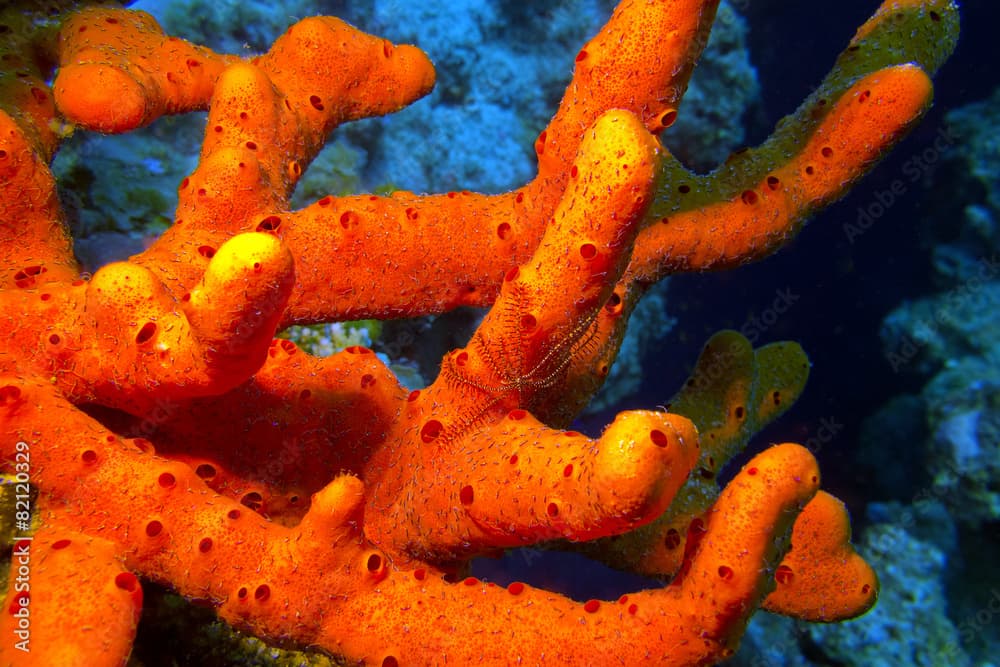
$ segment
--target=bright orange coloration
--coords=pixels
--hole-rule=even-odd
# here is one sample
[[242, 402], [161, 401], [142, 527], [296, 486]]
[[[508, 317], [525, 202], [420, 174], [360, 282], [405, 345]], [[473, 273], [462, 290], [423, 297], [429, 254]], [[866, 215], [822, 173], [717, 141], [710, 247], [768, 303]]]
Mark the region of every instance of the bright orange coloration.
[[0, 286], [7, 288], [30, 288], [49, 282], [72, 280], [78, 272], [71, 248], [71, 240], [64, 224], [53, 178], [46, 165], [53, 152], [30, 139], [31, 121], [26, 113], [21, 119], [28, 121], [27, 126], [20, 124], [0, 106], [0, 196], [3, 200], [4, 220], [17, 221], [16, 225], [5, 224], [0, 229]]
[[[785, 535], [797, 509], [817, 491], [819, 473], [809, 452], [795, 445], [781, 445], [760, 455], [727, 488], [716, 505], [717, 514], [705, 524], [700, 549], [689, 558], [683, 571], [670, 587], [631, 594], [621, 603], [580, 604], [528, 586], [503, 588], [473, 580], [451, 584], [424, 566], [402, 571], [387, 561], [387, 554], [370, 546], [359, 533], [366, 489], [356, 477], [340, 476], [313, 497], [310, 509], [294, 529], [274, 524], [234, 501], [212, 493], [189, 467], [149, 455], [138, 441], [115, 438], [42, 384], [5, 384], [3, 406], [6, 424], [16, 429], [29, 422], [44, 425], [36, 437], [47, 442], [76, 432], [76, 447], [42, 449], [37, 465], [71, 471], [73, 479], [54, 480], [49, 488], [58, 498], [70, 494], [84, 506], [48, 507], [43, 522], [53, 527], [80, 520], [91, 526], [103, 520], [103, 538], [131, 545], [123, 553], [126, 565], [168, 581], [189, 596], [217, 603], [222, 617], [268, 637], [294, 632], [295, 639], [377, 665], [390, 654], [406, 665], [445, 654], [463, 663], [505, 664], [523, 656], [585, 665], [600, 647], [631, 663], [647, 659], [675, 664], [695, 664], [730, 653], [742, 629], [742, 609], [756, 608], [763, 593], [759, 565], [774, 562], [781, 546], [770, 539], [747, 543], [746, 535]], [[110, 523], [115, 506], [97, 510], [110, 484], [129, 511], [120, 523]], [[510, 641], [467, 644], [457, 639], [478, 634], [512, 636]], [[290, 624], [287, 609], [301, 613]], [[93, 461], [84, 454], [99, 452]]]
[[[71, 667], [84, 667], [95, 664], [93, 656], [128, 654], [139, 620], [143, 598], [140, 582], [134, 573], [122, 569], [118, 546], [111, 542], [61, 529], [50, 531], [42, 529], [31, 540], [15, 541], [12, 559], [12, 578], [16, 581], [30, 580], [30, 590], [20, 592], [12, 586], [0, 616], [0, 631], [8, 644], [3, 650], [4, 664], [17, 666], [56, 665]], [[25, 646], [30, 646], [30, 653], [15, 650], [9, 645], [27, 636], [17, 635], [20, 620], [30, 619], [30, 632]], [[28, 575], [18, 580], [19, 569], [23, 564]], [[57, 610], [58, 613], [40, 613], [36, 610]]]
[[855, 610], [877, 593], [878, 581], [871, 569], [849, 545], [850, 529], [846, 509], [841, 501], [821, 491], [806, 505], [795, 524], [792, 536], [793, 547], [775, 573], [777, 586], [765, 602], [763, 608], [810, 620], [829, 622], [853, 617]]
[[651, 132], [657, 135], [671, 124], [693, 68], [706, 42], [719, 0], [677, 0], [673, 2], [653, 3], [625, 0], [615, 11], [611, 20], [602, 31], [579, 51], [575, 59], [574, 77], [552, 121], [535, 143], [541, 178], [564, 174], [566, 163], [572, 160], [579, 137], [579, 128], [586, 128], [607, 108], [624, 108], [635, 112]]
[[[596, 664], [611, 655], [626, 664], [702, 665], [731, 656], [750, 615], [760, 606], [816, 621], [853, 617], [870, 608], [878, 592], [873, 572], [852, 550], [844, 507], [820, 491], [817, 464], [804, 448], [786, 443], [760, 453], [720, 491], [716, 473], [759, 429], [787, 409], [804, 386], [809, 365], [798, 345], [780, 342], [754, 350], [738, 333], [721, 332], [708, 343], [694, 374], [667, 411], [622, 412], [597, 439], [563, 430], [606, 377], [633, 307], [647, 285], [669, 272], [736, 265], [774, 251], [819, 207], [836, 198], [916, 121], [930, 100], [930, 75], [953, 47], [958, 14], [947, 0], [890, 2], [863, 28], [821, 88], [765, 143], [703, 178], [689, 174], [661, 148], [714, 15], [714, 0], [624, 1], [604, 30], [578, 53], [574, 78], [551, 124], [536, 141], [540, 175], [512, 193], [325, 197], [302, 211], [289, 211], [289, 194], [334, 127], [348, 120], [394, 111], [429, 92], [435, 75], [423, 52], [366, 35], [333, 18], [310, 18], [293, 25], [265, 55], [245, 61], [171, 39], [144, 13], [106, 9], [69, 12], [55, 28], [40, 28], [20, 14], [0, 15], [0, 56], [0, 247], [6, 267], [0, 275], [0, 459], [13, 474], [29, 450], [31, 481], [38, 489], [31, 609], [52, 664], [122, 665], [128, 654], [141, 597], [137, 575], [214, 606], [224, 619], [261, 637], [300, 642], [366, 664]], [[104, 266], [88, 280], [78, 276], [48, 165], [67, 121], [103, 131], [127, 131], [163, 114], [208, 107], [201, 163], [182, 184], [175, 223], [151, 248], [130, 260]], [[272, 335], [287, 323], [438, 313], [460, 304], [493, 305], [467, 346], [446, 354], [438, 380], [421, 391], [407, 392], [371, 351], [357, 346], [321, 360]], [[622, 567], [672, 580], [661, 588], [583, 604], [531, 586], [450, 580], [476, 555], [556, 540]], [[27, 665], [26, 656], [4, 642], [0, 660]], [[66, 578], [75, 576], [84, 602], [67, 601]], [[76, 631], [99, 616], [100, 634]], [[47, 62], [62, 64], [51, 90]]]
[[[61, 66], [53, 88], [60, 111], [70, 121], [86, 129], [112, 133], [125, 132], [148, 124], [163, 114], [187, 112], [204, 108], [218, 77], [226, 66], [237, 59], [232, 56], [222, 57], [207, 49], [164, 34], [153, 17], [144, 12], [97, 8], [71, 15], [61, 27], [58, 56]], [[137, 52], [145, 55], [141, 60], [134, 57]]]
[[[857, 178], [858, 165], [870, 164], [901, 136], [930, 105], [931, 81], [921, 68], [908, 64], [882, 70], [862, 78], [844, 92], [815, 125], [810, 136], [784, 164], [775, 163], [774, 157], [784, 145], [774, 139], [754, 153], [736, 156], [727, 167], [705, 177], [687, 176], [681, 181], [691, 192], [665, 195], [653, 209], [658, 213], [676, 207], [678, 211], [666, 214], [648, 230], [632, 262], [636, 278], [648, 280], [680, 270], [723, 268], [770, 254], [795, 234], [807, 215], [817, 207], [841, 195], [846, 185]], [[703, 229], [724, 220], [730, 235], [706, 245]], [[732, 197], [705, 203], [704, 192], [732, 191]], [[671, 176], [683, 167], [672, 165]], [[688, 197], [696, 200], [695, 205], [685, 202]]]
[[[698, 429], [701, 443], [700, 459], [668, 510], [651, 523], [625, 534], [583, 546], [581, 550], [605, 561], [652, 576], [668, 578], [680, 570], [693, 523], [702, 521], [714, 511], [719, 493], [715, 476], [733, 456], [742, 451], [750, 437], [792, 406], [805, 385], [810, 365], [800, 347], [793, 343], [775, 343], [754, 350], [748, 340], [735, 331], [721, 331], [706, 344], [689, 380], [668, 406], [670, 410], [690, 418]], [[850, 528], [845, 506], [822, 491], [803, 509], [792, 536], [794, 548], [775, 570], [778, 589], [766, 598], [765, 609], [813, 621], [841, 620], [873, 605], [878, 594], [878, 582], [874, 573], [849, 544]], [[747, 465], [746, 474], [757, 474], [753, 465]]]
[[14, 10], [0, 10], [0, 24], [7, 28], [0, 37], [0, 202], [4, 224], [0, 226], [0, 288], [30, 287], [52, 281], [71, 281], [78, 273], [55, 188], [55, 184], [47, 165], [54, 155], [58, 142], [55, 107], [43, 67], [28, 55], [38, 48], [36, 42], [51, 38], [50, 34], [39, 35], [33, 28], [32, 18]]

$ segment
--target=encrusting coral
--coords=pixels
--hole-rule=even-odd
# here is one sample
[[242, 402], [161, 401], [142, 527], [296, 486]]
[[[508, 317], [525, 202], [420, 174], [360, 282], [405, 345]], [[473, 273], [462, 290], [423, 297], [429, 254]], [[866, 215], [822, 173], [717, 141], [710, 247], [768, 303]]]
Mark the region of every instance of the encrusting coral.
[[[714, 0], [624, 1], [601, 32], [578, 53], [572, 81], [553, 120], [536, 141], [538, 176], [512, 193], [326, 197], [299, 211], [289, 211], [290, 192], [333, 128], [344, 121], [395, 111], [430, 91], [435, 71], [422, 51], [371, 37], [331, 17], [296, 22], [264, 55], [249, 59], [224, 56], [164, 34], [144, 12], [102, 7], [0, 13], [0, 245], [4, 260], [0, 275], [0, 450], [6, 471], [37, 490], [33, 524], [18, 514], [9, 588], [0, 626], [2, 664], [116, 665], [128, 657], [142, 603], [141, 579], [162, 582], [260, 638], [312, 646], [363, 664], [598, 664], [710, 664], [731, 655], [751, 614], [760, 607], [820, 622], [857, 616], [876, 602], [876, 576], [852, 550], [844, 507], [820, 490], [817, 464], [805, 447], [783, 443], [759, 453], [719, 492], [714, 475], [760, 427], [786, 410], [804, 386], [809, 364], [796, 344], [780, 343], [754, 350], [739, 334], [724, 331], [708, 343], [691, 379], [666, 411], [625, 411], [596, 440], [564, 429], [605, 378], [635, 302], [646, 287], [668, 273], [732, 267], [776, 251], [817, 208], [837, 198], [916, 123], [931, 101], [929, 77], [954, 48], [959, 17], [949, 0], [887, 0], [860, 30], [819, 89], [759, 148], [739, 154], [708, 176], [691, 175], [661, 147], [714, 17]], [[122, 133], [169, 113], [209, 109], [199, 166], [181, 183], [175, 224], [145, 252], [83, 278], [78, 273], [48, 165], [67, 127]], [[443, 312], [461, 304], [493, 306], [467, 346], [445, 356], [439, 378], [424, 390], [407, 392], [369, 349], [354, 347], [320, 360], [273, 334], [286, 325]], [[575, 550], [670, 581], [665, 587], [582, 603], [517, 582], [504, 587], [461, 576], [473, 556], [540, 542]]]

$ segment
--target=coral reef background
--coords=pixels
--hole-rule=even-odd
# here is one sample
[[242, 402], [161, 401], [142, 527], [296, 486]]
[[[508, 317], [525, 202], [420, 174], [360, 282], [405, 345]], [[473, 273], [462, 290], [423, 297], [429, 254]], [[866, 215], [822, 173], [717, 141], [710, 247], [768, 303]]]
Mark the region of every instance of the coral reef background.
[[[1000, 143], [996, 140], [1000, 114], [1000, 46], [989, 32], [1000, 18], [1000, 8], [989, 0], [962, 2], [963, 34], [955, 57], [939, 78], [935, 106], [918, 129], [843, 201], [817, 217], [787, 251], [736, 272], [681, 276], [646, 300], [646, 318], [617, 364], [618, 379], [594, 412], [593, 425], [606, 423], [614, 410], [665, 402], [687, 374], [704, 339], [721, 328], [740, 329], [755, 345], [788, 338], [802, 343], [813, 363], [810, 385], [795, 409], [758, 438], [757, 452], [767, 443], [793, 440], [810, 446], [824, 469], [824, 486], [850, 505], [860, 550], [878, 567], [883, 584], [881, 604], [866, 617], [838, 626], [812, 626], [758, 614], [734, 665], [992, 665], [1000, 642], [1000, 500]], [[434, 60], [441, 79], [433, 95], [401, 113], [344, 127], [313, 166], [296, 195], [308, 202], [325, 193], [401, 188], [438, 192], [458, 187], [498, 193], [526, 180], [532, 169], [531, 142], [552, 112], [571, 70], [552, 69], [550, 63], [572, 63], [572, 52], [606, 17], [611, 5], [603, 0], [456, 3], [346, 2], [186, 2], [135, 3], [156, 15], [169, 31], [227, 52], [259, 52], [294, 18], [320, 13], [337, 15], [394, 41], [418, 43]], [[819, 82], [832, 58], [874, 7], [869, 1], [815, 4], [781, 0], [735, 0], [721, 10], [710, 46], [667, 143], [690, 165], [703, 170], [743, 144], [755, 144]], [[92, 266], [137, 250], [173, 210], [174, 185], [194, 166], [201, 129], [196, 122], [160, 122], [141, 135], [93, 137], [62, 152], [57, 169], [67, 185], [91, 198], [78, 209], [105, 214], [74, 220]], [[459, 345], [475, 313], [460, 313], [437, 323], [431, 321], [312, 333], [318, 346], [372, 339], [393, 362], [411, 369], [413, 384], [430, 379], [420, 357], [440, 358], [440, 349]], [[619, 584], [611, 572], [576, 569], [568, 562], [566, 592], [581, 598], [609, 595]], [[531, 559], [522, 554], [499, 563], [484, 563], [479, 576], [530, 580]], [[136, 186], [110, 192], [86, 185], [94, 178], [75, 157], [82, 154], [107, 182], [135, 180]], [[171, 664], [171, 658], [139, 645], [136, 664]], [[117, 165], [141, 162], [142, 179], [114, 173]], [[158, 634], [146, 627], [148, 641], [186, 631], [163, 623]], [[272, 651], [255, 644], [262, 665]]]
[[[794, 411], [758, 438], [761, 443], [793, 439], [809, 444], [824, 465], [824, 481], [850, 505], [860, 551], [872, 560], [882, 579], [881, 601], [869, 615], [843, 625], [810, 628], [759, 615], [734, 664], [759, 665], [994, 665], [1000, 642], [1000, 578], [992, 564], [1000, 560], [1000, 528], [997, 501], [1000, 448], [996, 419], [998, 250], [996, 201], [1000, 182], [996, 92], [1000, 79], [987, 63], [996, 62], [1000, 49], [986, 28], [1000, 18], [995, 2], [962, 2], [962, 37], [925, 122], [844, 200], [812, 221], [791, 252], [727, 275], [680, 276], [670, 283], [670, 305], [681, 326], [672, 338], [672, 346], [721, 326], [748, 327], [766, 339], [789, 338], [802, 342], [813, 363], [810, 385]], [[816, 57], [788, 58], [788, 53], [814, 54], [835, 48], [837, 34], [864, 12], [863, 2], [824, 7], [821, 19], [814, 5], [779, 1], [742, 3], [750, 26], [748, 45], [760, 80], [765, 129], [822, 73]], [[746, 318], [717, 319], [712, 314], [745, 303]], [[831, 29], [813, 37], [800, 28], [820, 20]], [[779, 313], [790, 292], [797, 300]], [[749, 124], [751, 143], [760, 127]], [[758, 327], [769, 313], [774, 324]]]

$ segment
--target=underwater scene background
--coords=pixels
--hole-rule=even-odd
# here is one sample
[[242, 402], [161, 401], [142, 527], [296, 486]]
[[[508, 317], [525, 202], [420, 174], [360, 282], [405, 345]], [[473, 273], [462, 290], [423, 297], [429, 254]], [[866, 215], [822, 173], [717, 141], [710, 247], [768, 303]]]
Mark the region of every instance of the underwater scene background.
[[[1000, 7], [990, 0], [965, 0], [958, 51], [937, 75], [935, 105], [917, 129], [842, 201], [819, 214], [787, 248], [762, 262], [733, 271], [672, 277], [643, 301], [607, 386], [577, 427], [593, 435], [619, 410], [665, 404], [687, 376], [703, 342], [718, 329], [736, 328], [757, 345], [782, 339], [801, 342], [813, 363], [808, 388], [791, 411], [751, 442], [748, 455], [784, 440], [805, 443], [819, 459], [825, 488], [850, 506], [857, 549], [877, 568], [883, 589], [876, 609], [861, 618], [836, 625], [812, 625], [758, 612], [732, 665], [817, 665], [994, 665], [1000, 652], [1000, 402], [1000, 43]], [[425, 49], [438, 71], [434, 93], [397, 114], [341, 127], [297, 187], [299, 205], [330, 193], [469, 190], [500, 193], [526, 182], [534, 173], [533, 141], [554, 110], [571, 74], [574, 52], [607, 18], [614, 4], [604, 0], [417, 2], [253, 2], [134, 2], [157, 17], [168, 32], [226, 53], [260, 53], [295, 19], [314, 14], [337, 15], [368, 32]], [[692, 169], [708, 171], [741, 146], [757, 144], [812, 91], [847, 41], [877, 6], [875, 0], [823, 3], [785, 0], [724, 0], [710, 43], [665, 143]], [[161, 119], [148, 129], [113, 138], [83, 133], [63, 147], [54, 166], [82, 259], [89, 269], [138, 251], [171, 221], [178, 183], [196, 164], [204, 116]], [[324, 664], [323, 656], [281, 651], [239, 634], [163, 590], [150, 593], [132, 660], [134, 664]], [[287, 335], [319, 355], [356, 343], [374, 346], [412, 388], [433, 380], [442, 352], [464, 344], [479, 314], [464, 310], [431, 320], [294, 328]], [[580, 598], [613, 598], [637, 581], [563, 554], [528, 549], [475, 563], [476, 576], [504, 584], [516, 578]]]

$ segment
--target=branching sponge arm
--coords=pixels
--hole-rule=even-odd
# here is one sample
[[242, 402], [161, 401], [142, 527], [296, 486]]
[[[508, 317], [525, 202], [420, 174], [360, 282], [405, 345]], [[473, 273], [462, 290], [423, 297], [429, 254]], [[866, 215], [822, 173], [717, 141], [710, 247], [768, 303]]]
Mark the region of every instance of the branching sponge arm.
[[181, 113], [205, 108], [217, 78], [225, 66], [237, 58], [217, 54], [208, 49], [165, 34], [152, 16], [144, 11], [96, 8], [89, 8], [71, 15], [60, 30], [58, 54], [60, 69], [53, 86], [58, 107], [68, 119], [84, 128], [109, 133], [120, 133], [147, 125], [164, 114]]
[[839, 198], [905, 135], [923, 115], [933, 98], [930, 77], [952, 52], [958, 40], [958, 8], [952, 0], [887, 0], [858, 32], [819, 88], [790, 116], [780, 121], [773, 135], [762, 146], [735, 155], [708, 176], [696, 176], [672, 159], [664, 160], [664, 185], [650, 211], [646, 228], [640, 236], [629, 275], [642, 282], [652, 282], [670, 273], [727, 268], [769, 255], [794, 236], [811, 214]]
[[[398, 570], [383, 552], [362, 540], [359, 532], [365, 484], [351, 476], [339, 476], [314, 496], [311, 507], [297, 527], [289, 528], [270, 522], [233, 500], [213, 493], [190, 467], [145, 453], [139, 441], [119, 438], [65, 401], [51, 385], [31, 379], [0, 377], [0, 414], [8, 437], [0, 442], [0, 456], [12, 457], [14, 441], [23, 441], [40, 454], [33, 469], [47, 480], [47, 493], [56, 501], [44, 521], [53, 528], [43, 548], [53, 548], [59, 539], [78, 539], [77, 533], [59, 527], [72, 524], [87, 532], [97, 531], [124, 556], [124, 566], [151, 579], [168, 582], [184, 595], [216, 605], [222, 618], [257, 634], [321, 646], [332, 653], [375, 664], [420, 663], [429, 655], [445, 655], [459, 664], [557, 661], [562, 664], [596, 664], [612, 653], [629, 665], [646, 660], [681, 667], [714, 663], [730, 655], [768, 581], [767, 571], [783, 548], [793, 519], [816, 491], [819, 480], [815, 462], [805, 449], [790, 444], [772, 448], [752, 460], [726, 491], [675, 585], [632, 593], [614, 602], [590, 601], [582, 603], [516, 582], [505, 588], [471, 579], [452, 584], [426, 568]], [[128, 602], [113, 621], [133, 620], [138, 585], [109, 575], [100, 582]], [[60, 571], [40, 572], [39, 586], [62, 587]], [[72, 446], [45, 449], [41, 443], [65, 440], [72, 432]], [[108, 503], [103, 490], [112, 485], [123, 502]], [[468, 641], [478, 635], [504, 637], [504, 641]], [[10, 643], [0, 647], [6, 660]]]

